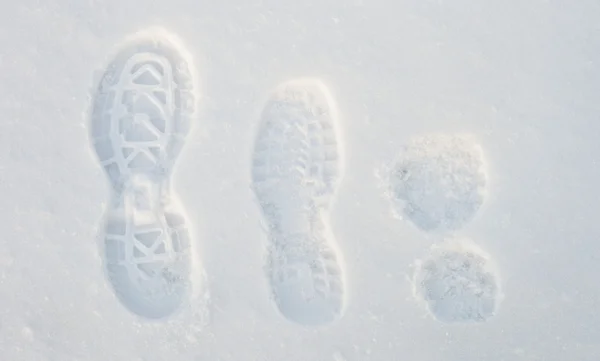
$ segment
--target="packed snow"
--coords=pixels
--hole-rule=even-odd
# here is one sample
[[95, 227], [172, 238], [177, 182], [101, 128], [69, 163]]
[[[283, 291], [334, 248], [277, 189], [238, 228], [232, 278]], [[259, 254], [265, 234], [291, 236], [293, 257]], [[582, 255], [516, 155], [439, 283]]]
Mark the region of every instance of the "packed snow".
[[4, 197], [0, 209], [6, 234], [0, 238], [0, 361], [161, 361], [403, 361], [598, 360], [600, 353], [600, 245], [600, 161], [600, 25], [600, 2], [544, 0], [516, 1], [350, 0], [262, 1], [22, 0], [0, 4], [0, 44], [0, 192]]

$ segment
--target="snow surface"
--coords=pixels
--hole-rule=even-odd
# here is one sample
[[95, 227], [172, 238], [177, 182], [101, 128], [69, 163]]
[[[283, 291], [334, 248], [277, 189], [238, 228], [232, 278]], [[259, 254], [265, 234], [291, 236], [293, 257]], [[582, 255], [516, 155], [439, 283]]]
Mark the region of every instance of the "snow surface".
[[[600, 214], [599, 116], [600, 112], [600, 4], [597, 0], [383, 1], [351, 0], [261, 1], [23, 0], [0, 3], [0, 192], [4, 197], [0, 209], [6, 233], [0, 239], [0, 360], [114, 360], [145, 361], [164, 360], [261, 361], [598, 360], [600, 353], [599, 223], [594, 215]], [[101, 79], [129, 36], [156, 26], [179, 38], [195, 76], [197, 110], [172, 172], [165, 173], [190, 235], [187, 257], [190, 289], [155, 315], [146, 306], [129, 308], [108, 275], [105, 232], [115, 183], [107, 177], [94, 147], [92, 109]], [[336, 139], [343, 163], [324, 218], [339, 266], [342, 287], [329, 288], [341, 298], [318, 316], [299, 301], [297, 289], [290, 288], [291, 309], [283, 307], [269, 269], [270, 219], [252, 178], [263, 109], [282, 84], [308, 78], [319, 80], [335, 103]], [[481, 175], [468, 166], [479, 162], [433, 153], [446, 147], [438, 141], [468, 136], [472, 146], [482, 151]], [[429, 217], [448, 227], [424, 227], [397, 200], [426, 201]], [[286, 205], [286, 217], [295, 217], [294, 192], [281, 191], [262, 198]], [[412, 153], [405, 151], [425, 139], [437, 139], [430, 148]], [[153, 190], [158, 183], [143, 177], [137, 187]], [[410, 168], [396, 168], [412, 154], [420, 154]], [[404, 184], [401, 198], [394, 196], [393, 187]], [[419, 176], [432, 186], [419, 188]]]

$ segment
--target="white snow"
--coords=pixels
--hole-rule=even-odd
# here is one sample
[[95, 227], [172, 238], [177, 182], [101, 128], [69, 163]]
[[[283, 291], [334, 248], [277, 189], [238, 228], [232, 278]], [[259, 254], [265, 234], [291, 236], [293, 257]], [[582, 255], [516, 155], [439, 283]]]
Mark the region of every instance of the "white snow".
[[[4, 234], [0, 239], [0, 360], [252, 361], [557, 360], [597, 361], [600, 356], [600, 244], [600, 165], [598, 161], [600, 125], [600, 3], [596, 0], [465, 1], [409, 0], [265, 0], [261, 1], [23, 0], [0, 3], [0, 195]], [[164, 219], [163, 230], [184, 219], [189, 238], [188, 251], [171, 253], [147, 273], [156, 276], [171, 261], [176, 272], [160, 273], [166, 283], [152, 283], [152, 293], [177, 288], [159, 311], [137, 294], [126, 299], [108, 275], [107, 217], [117, 182], [107, 176], [94, 143], [93, 108], [102, 77], [121, 49], [129, 49], [125, 41], [138, 32], [160, 28], [179, 40], [177, 47], [194, 75], [194, 96], [182, 95], [181, 109], [196, 105], [181, 152], [162, 163], [161, 173], [143, 162], [125, 198], [153, 211], [139, 211], [145, 225]], [[279, 167], [318, 177], [283, 179], [291, 186], [261, 199], [254, 180], [256, 146], [266, 106], [283, 83], [315, 78], [336, 108], [334, 140], [342, 156], [334, 182], [329, 183], [322, 163], [314, 174], [284, 156]], [[390, 186], [393, 168], [417, 139], [438, 139], [437, 145], [416, 153], [430, 155], [445, 147], [438, 141], [466, 134], [480, 154], [484, 173], [460, 179], [472, 169], [447, 152], [430, 163], [429, 172], [417, 173], [433, 186], [410, 188], [424, 193], [430, 210], [445, 209], [460, 221], [435, 214], [447, 226], [432, 230], [399, 213]], [[314, 237], [331, 248], [301, 255], [300, 286], [274, 282], [269, 270], [270, 226], [275, 223], [263, 206], [265, 198], [285, 206], [288, 225], [307, 228], [298, 216], [319, 214], [325, 230]], [[315, 311], [297, 299], [308, 288], [317, 289], [312, 267], [320, 252], [335, 260], [334, 281], [316, 296], [326, 300]], [[294, 201], [309, 202], [325, 195], [326, 201], [310, 209]], [[143, 112], [132, 114], [135, 124], [153, 122]], [[158, 79], [154, 60], [141, 55], [150, 71]], [[318, 197], [308, 191], [317, 184], [327, 190]], [[278, 289], [291, 297], [283, 308]], [[324, 114], [320, 105], [305, 114]], [[176, 91], [165, 86], [165, 100]], [[146, 252], [157, 251], [161, 246], [154, 242]], [[475, 203], [463, 203], [475, 191]], [[315, 154], [325, 157], [328, 151], [318, 148]]]

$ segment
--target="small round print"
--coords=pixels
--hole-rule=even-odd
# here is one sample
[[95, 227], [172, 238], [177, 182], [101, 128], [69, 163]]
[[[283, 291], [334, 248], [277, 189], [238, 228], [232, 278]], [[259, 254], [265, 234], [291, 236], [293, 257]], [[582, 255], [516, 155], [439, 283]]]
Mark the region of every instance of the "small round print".
[[474, 217], [480, 208], [485, 198], [486, 175], [483, 154], [480, 146], [472, 137], [465, 135], [450, 135], [443, 134], [416, 137], [403, 147], [391, 170], [390, 179], [390, 194], [394, 212], [398, 217], [409, 220], [423, 231], [447, 231], [461, 228]]
[[446, 323], [457, 323], [484, 322], [496, 314], [501, 297], [499, 277], [498, 273], [491, 264], [490, 257], [478, 247], [467, 241], [454, 241], [446, 244], [435, 246], [427, 258], [419, 262], [414, 278], [414, 292], [417, 299], [424, 301], [427, 308], [436, 320]]

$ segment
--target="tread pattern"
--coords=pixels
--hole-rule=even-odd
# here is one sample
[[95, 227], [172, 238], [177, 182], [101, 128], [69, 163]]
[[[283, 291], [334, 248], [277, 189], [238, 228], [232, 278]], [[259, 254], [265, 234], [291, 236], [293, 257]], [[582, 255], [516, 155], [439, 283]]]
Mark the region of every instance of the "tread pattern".
[[343, 308], [344, 285], [339, 253], [333, 243], [333, 237], [327, 224], [327, 211], [339, 179], [341, 161], [335, 131], [335, 111], [333, 102], [326, 87], [319, 80], [299, 79], [283, 84], [274, 91], [263, 110], [260, 126], [256, 138], [252, 169], [253, 188], [259, 202], [268, 225], [269, 239], [267, 273], [276, 303], [284, 316], [296, 322], [306, 324], [321, 324], [329, 322], [340, 316]]
[[96, 154], [109, 179], [112, 192], [104, 226], [105, 262], [108, 276], [119, 299], [132, 312], [148, 318], [160, 318], [168, 316], [178, 308], [188, 291], [190, 280], [190, 242], [184, 214], [170, 188], [170, 176], [176, 158], [184, 142], [194, 110], [193, 78], [182, 54], [168, 34], [154, 34], [137, 37], [124, 46], [107, 68], [94, 95], [91, 122], [91, 135]]

